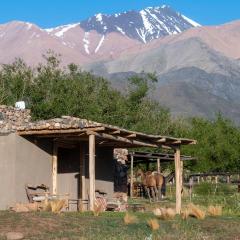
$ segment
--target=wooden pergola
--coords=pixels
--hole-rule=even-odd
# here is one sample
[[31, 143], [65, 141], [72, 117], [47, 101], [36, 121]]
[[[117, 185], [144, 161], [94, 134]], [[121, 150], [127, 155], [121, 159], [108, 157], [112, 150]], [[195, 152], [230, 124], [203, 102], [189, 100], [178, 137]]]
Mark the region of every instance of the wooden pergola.
[[[135, 151], [129, 153], [128, 156], [131, 167], [130, 166], [130, 171], [131, 175], [130, 176], [130, 197], [134, 196], [133, 195], [133, 169], [134, 165], [140, 164], [142, 163], [146, 164], [153, 163], [157, 163], [157, 172], [160, 173], [161, 169], [161, 162], [174, 162], [175, 160], [175, 154], [167, 153], [159, 153], [145, 152]], [[184, 155], [180, 155], [180, 189], [182, 189], [183, 181], [182, 183], [183, 173], [183, 161], [192, 160], [196, 160], [196, 158], [189, 156]], [[179, 202], [179, 196], [176, 195], [176, 200], [177, 198]], [[175, 172], [176, 170], [176, 164], [175, 166]]]
[[89, 200], [90, 210], [94, 210], [95, 190], [95, 150], [96, 146], [119, 148], [137, 148], [142, 147], [165, 148], [174, 150], [175, 173], [176, 185], [176, 212], [180, 214], [181, 206], [181, 164], [180, 149], [182, 145], [189, 145], [196, 144], [195, 140], [183, 138], [177, 138], [165, 136], [147, 134], [128, 130], [114, 126], [91, 121], [84, 119], [77, 118], [66, 116], [61, 117], [63, 118], [52, 119], [30, 123], [17, 129], [17, 133], [21, 136], [33, 136], [36, 138], [48, 138], [52, 139], [53, 143], [52, 170], [52, 176], [53, 194], [57, 194], [57, 151], [59, 145], [68, 143], [69, 144], [81, 141], [87, 141], [89, 148]]

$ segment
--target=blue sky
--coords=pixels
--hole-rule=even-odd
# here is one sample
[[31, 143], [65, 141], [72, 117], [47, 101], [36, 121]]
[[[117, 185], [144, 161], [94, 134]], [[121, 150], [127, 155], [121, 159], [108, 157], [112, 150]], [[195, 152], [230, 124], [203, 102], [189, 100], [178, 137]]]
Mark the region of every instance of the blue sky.
[[203, 25], [216, 25], [238, 19], [240, 19], [240, 0], [161, 0], [1, 0], [0, 4], [1, 10], [0, 19], [0, 23], [4, 23], [13, 20], [18, 20], [31, 22], [35, 23], [41, 27], [52, 27], [68, 23], [78, 22], [87, 18], [99, 12], [108, 14], [120, 12], [128, 10], [139, 10], [148, 6], [160, 6], [164, 4], [170, 5], [171, 7]]

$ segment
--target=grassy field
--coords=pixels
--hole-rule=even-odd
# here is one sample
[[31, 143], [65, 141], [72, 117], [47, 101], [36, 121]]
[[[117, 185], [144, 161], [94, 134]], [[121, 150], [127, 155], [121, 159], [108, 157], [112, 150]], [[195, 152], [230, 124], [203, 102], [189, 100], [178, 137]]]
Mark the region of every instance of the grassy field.
[[[105, 212], [96, 217], [91, 212], [81, 213], [68, 213], [55, 214], [47, 212], [15, 213], [7, 211], [0, 212], [0, 239], [5, 239], [5, 233], [12, 231], [24, 233], [25, 239], [118, 239], [144, 239], [148, 240], [155, 239], [185, 239], [202, 239], [206, 240], [223, 239], [240, 240], [240, 195], [233, 189], [225, 188], [225, 186], [220, 186], [217, 192], [213, 186], [207, 186], [206, 184], [195, 188], [192, 200], [195, 204], [199, 204], [205, 209], [212, 204], [221, 204], [223, 207], [223, 215], [219, 217], [212, 217], [208, 216], [203, 220], [198, 220], [191, 217], [184, 221], [179, 215], [173, 220], [158, 220], [160, 228], [153, 232], [147, 224], [147, 220], [155, 218], [151, 210], [156, 207], [170, 206], [174, 206], [174, 197], [169, 192], [167, 201], [149, 205], [145, 200], [134, 200], [145, 205], [148, 211], [144, 213], [131, 213], [136, 216], [138, 221], [133, 224], [126, 225], [123, 220], [125, 213], [121, 213]], [[185, 195], [183, 205], [189, 204], [189, 197]]]

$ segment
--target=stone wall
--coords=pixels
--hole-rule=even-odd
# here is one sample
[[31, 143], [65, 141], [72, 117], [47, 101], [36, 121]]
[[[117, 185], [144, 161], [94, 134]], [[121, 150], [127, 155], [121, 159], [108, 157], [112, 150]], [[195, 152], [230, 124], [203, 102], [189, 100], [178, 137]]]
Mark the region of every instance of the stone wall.
[[28, 123], [31, 121], [30, 110], [26, 109], [21, 109], [15, 108], [10, 106], [0, 105], [0, 133], [5, 134], [3, 133], [8, 133], [13, 132], [19, 127]]

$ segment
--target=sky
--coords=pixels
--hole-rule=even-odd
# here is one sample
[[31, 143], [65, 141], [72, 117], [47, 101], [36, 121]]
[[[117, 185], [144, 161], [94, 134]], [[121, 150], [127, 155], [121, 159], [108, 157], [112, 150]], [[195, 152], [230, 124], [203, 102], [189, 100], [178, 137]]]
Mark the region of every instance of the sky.
[[149, 6], [160, 6], [164, 4], [171, 6], [172, 8], [199, 23], [202, 25], [216, 25], [221, 24], [235, 20], [240, 19], [240, 0], [161, 0], [0, 0], [0, 7], [1, 11], [0, 18], [0, 23], [5, 23], [14, 20], [25, 21], [34, 23], [43, 28], [53, 27], [65, 24], [78, 22], [92, 16], [98, 12], [108, 14], [121, 12], [129, 10], [139, 10]]

